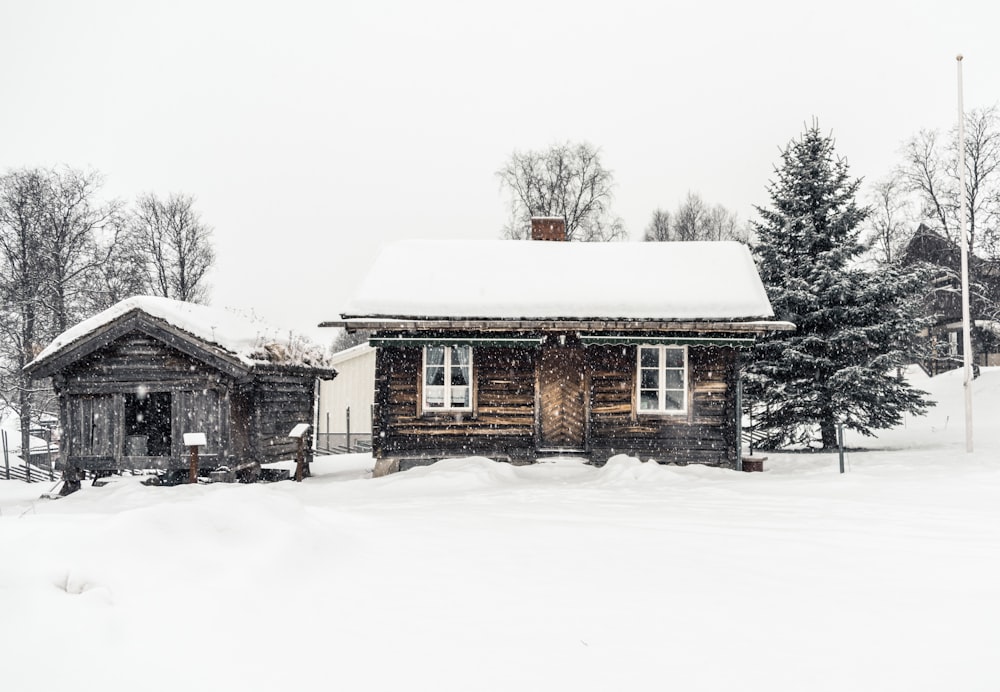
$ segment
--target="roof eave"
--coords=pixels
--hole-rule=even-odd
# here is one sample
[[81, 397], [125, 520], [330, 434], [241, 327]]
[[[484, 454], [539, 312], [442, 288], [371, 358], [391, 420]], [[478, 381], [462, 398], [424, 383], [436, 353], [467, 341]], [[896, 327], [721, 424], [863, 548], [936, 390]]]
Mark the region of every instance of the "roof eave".
[[379, 317], [346, 317], [341, 320], [323, 322], [318, 326], [342, 328], [351, 331], [365, 330], [385, 332], [408, 332], [433, 330], [522, 331], [534, 330], [549, 331], [609, 331], [731, 332], [762, 335], [770, 332], [793, 331], [797, 327], [791, 322], [763, 318], [679, 320], [664, 319], [576, 318], [535, 319], [531, 318], [455, 318]]

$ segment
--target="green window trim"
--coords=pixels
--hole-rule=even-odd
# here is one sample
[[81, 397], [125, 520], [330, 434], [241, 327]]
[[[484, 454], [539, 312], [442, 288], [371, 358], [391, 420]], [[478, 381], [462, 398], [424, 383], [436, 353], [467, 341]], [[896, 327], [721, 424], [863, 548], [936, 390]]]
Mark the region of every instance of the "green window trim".
[[739, 348], [752, 348], [755, 342], [754, 337], [695, 337], [673, 336], [633, 336], [611, 335], [580, 335], [580, 340], [584, 346], [597, 345], [665, 345], [683, 346], [687, 345], [720, 346], [729, 346]]

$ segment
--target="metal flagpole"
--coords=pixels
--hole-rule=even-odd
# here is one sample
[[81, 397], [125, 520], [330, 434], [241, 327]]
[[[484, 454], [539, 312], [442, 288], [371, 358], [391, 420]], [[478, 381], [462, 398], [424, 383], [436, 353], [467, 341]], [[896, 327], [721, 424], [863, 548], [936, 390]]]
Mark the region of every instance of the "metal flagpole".
[[957, 64], [958, 88], [959, 140], [960, 210], [961, 280], [962, 298], [963, 351], [966, 449], [970, 454], [973, 450], [972, 388], [972, 356], [969, 295], [968, 262], [969, 245], [967, 233], [967, 199], [965, 181], [965, 140], [962, 71], [963, 56], [959, 54], [956, 58]]

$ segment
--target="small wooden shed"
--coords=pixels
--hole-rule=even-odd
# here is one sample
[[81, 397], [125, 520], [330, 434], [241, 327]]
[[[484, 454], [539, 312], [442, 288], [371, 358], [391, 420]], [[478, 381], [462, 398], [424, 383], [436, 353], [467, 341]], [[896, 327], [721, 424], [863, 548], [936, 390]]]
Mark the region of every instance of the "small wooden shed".
[[665, 462], [741, 468], [739, 351], [753, 346], [755, 336], [795, 326], [776, 320], [748, 248], [733, 242], [654, 243], [586, 243], [542, 242], [564, 238], [562, 219], [533, 219], [533, 241], [405, 241], [385, 246], [342, 319], [320, 325], [375, 331], [370, 343], [377, 347], [372, 442], [379, 474], [448, 457], [478, 455], [526, 463], [551, 454], [578, 454], [600, 464], [619, 452]]
[[182, 434], [192, 432], [205, 433], [207, 444], [199, 453], [199, 467], [209, 470], [225, 467], [249, 479], [256, 477], [262, 463], [295, 457], [296, 442], [286, 437], [295, 424], [313, 422], [317, 379], [333, 379], [335, 370], [327, 366], [320, 352], [298, 344], [258, 321], [230, 311], [155, 297], [133, 297], [62, 333], [24, 369], [35, 379], [50, 377], [59, 400], [62, 435], [60, 456], [67, 468], [103, 472], [136, 469], [183, 469], [189, 464]]

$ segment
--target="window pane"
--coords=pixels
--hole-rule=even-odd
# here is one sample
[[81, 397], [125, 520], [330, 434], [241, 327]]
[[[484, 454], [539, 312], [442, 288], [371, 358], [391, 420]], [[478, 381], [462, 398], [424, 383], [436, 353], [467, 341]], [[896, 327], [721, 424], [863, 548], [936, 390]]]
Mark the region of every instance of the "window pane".
[[445, 384], [445, 368], [442, 366], [436, 366], [426, 368], [426, 375], [425, 384], [439, 386]]
[[640, 363], [642, 368], [651, 367], [658, 367], [659, 363], [658, 352], [660, 351], [656, 348], [643, 347], [640, 351]]
[[684, 348], [665, 348], [665, 367], [684, 367]]
[[657, 389], [659, 380], [658, 375], [658, 370], [642, 369], [641, 371], [640, 384], [640, 388], [645, 389]]
[[683, 370], [665, 370], [665, 387], [668, 389], [682, 390], [684, 386], [683, 381]]
[[451, 406], [456, 407], [468, 407], [469, 403], [469, 398], [470, 388], [466, 386], [461, 387], [451, 387]]
[[467, 385], [470, 383], [468, 366], [461, 367], [451, 367], [451, 385]]
[[452, 349], [452, 365], [469, 365], [471, 354], [471, 347], [465, 346], [454, 346]]
[[665, 394], [666, 400], [664, 410], [672, 411], [683, 410], [684, 406], [683, 399], [683, 392], [677, 391], [666, 391]]
[[445, 405], [444, 398], [444, 386], [429, 386], [425, 388], [426, 407], [442, 407]]
[[656, 410], [658, 407], [658, 392], [654, 391], [640, 391], [640, 410]]
[[429, 365], [443, 365], [444, 363], [445, 346], [428, 346], [426, 349], [426, 363]]

